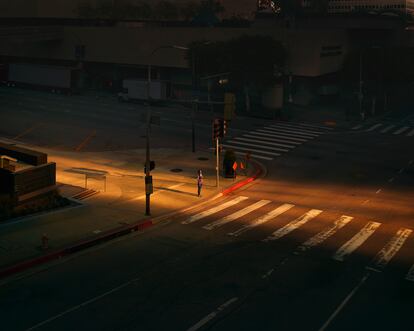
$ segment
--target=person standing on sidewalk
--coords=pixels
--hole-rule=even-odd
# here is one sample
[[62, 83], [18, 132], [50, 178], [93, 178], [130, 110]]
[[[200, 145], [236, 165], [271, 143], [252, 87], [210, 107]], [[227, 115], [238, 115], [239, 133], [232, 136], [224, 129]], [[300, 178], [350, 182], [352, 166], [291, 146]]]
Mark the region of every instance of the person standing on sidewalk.
[[201, 191], [203, 183], [203, 177], [201, 169], [198, 170], [197, 181], [198, 193], [198, 197], [202, 196], [201, 195]]

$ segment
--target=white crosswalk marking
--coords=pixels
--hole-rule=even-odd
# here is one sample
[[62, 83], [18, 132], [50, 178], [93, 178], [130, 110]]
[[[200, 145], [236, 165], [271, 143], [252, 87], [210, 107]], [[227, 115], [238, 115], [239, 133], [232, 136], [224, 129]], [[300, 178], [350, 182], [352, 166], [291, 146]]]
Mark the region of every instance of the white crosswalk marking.
[[406, 276], [406, 280], [411, 281], [413, 281], [414, 283], [414, 265], [413, 265], [408, 272]]
[[376, 269], [383, 269], [393, 257], [399, 250], [401, 248], [408, 237], [412, 232], [410, 229], [400, 228], [397, 233], [376, 256], [371, 266]]
[[290, 141], [288, 140], [275, 137], [270, 138], [272, 137], [259, 136], [252, 133], [248, 134], [246, 134], [242, 137], [246, 137], [254, 139], [260, 139], [260, 141], [279, 142], [288, 143], [286, 144], [295, 145], [301, 145], [302, 143], [303, 142]]
[[294, 131], [286, 129], [280, 130], [282, 129], [277, 129], [268, 127], [264, 127], [266, 128], [260, 129], [270, 133], [277, 133], [275, 134], [281, 133], [281, 134], [294, 136], [301, 137], [309, 139], [319, 136], [317, 135], [304, 133], [299, 131]]
[[357, 125], [353, 127], [352, 126], [352, 130], [357, 130], [363, 127], [363, 124], [358, 124], [360, 125]]
[[407, 136], [412, 137], [410, 136], [414, 136], [414, 129], [412, 129], [408, 134], [407, 132]]
[[262, 129], [258, 129], [257, 132], [269, 134], [283, 136], [290, 139], [297, 139], [295, 140], [301, 139], [305, 141], [314, 138], [291, 133], [283, 132], [275, 132], [270, 130]]
[[253, 134], [268, 137], [273, 137], [282, 138], [288, 140], [303, 142], [305, 142], [309, 139], [300, 138], [296, 137], [288, 136], [282, 134], [278, 134], [274, 133], [275, 134], [271, 134], [264, 132], [260, 132], [264, 130], [258, 130], [251, 133]]
[[260, 143], [261, 144], [265, 144], [269, 145], [282, 147], [289, 148], [294, 148], [297, 146], [293, 145], [289, 145], [277, 143], [269, 141], [262, 140], [252, 139], [241, 137], [237, 137], [233, 139], [243, 141]]
[[278, 128], [286, 128], [299, 130], [302, 132], [314, 134], [320, 135], [318, 134], [323, 134], [323, 132], [321, 131], [316, 131], [316, 129], [305, 128], [292, 125], [286, 124], [283, 125], [279, 124], [274, 124], [269, 127]]
[[354, 218], [352, 217], [343, 215], [343, 216], [336, 220], [332, 226], [330, 226], [309, 239], [297, 248], [298, 253], [299, 252], [303, 252], [315, 246], [320, 244], [330, 237], [347, 224]]
[[279, 239], [283, 237], [298, 228], [317, 216], [322, 212], [321, 210], [313, 209], [294, 220], [289, 223], [276, 231], [271, 235], [265, 239], [263, 241], [267, 242]]
[[394, 132], [393, 134], [396, 135], [400, 134], [409, 129], [410, 128], [406, 126]]
[[370, 132], [382, 126], [382, 125], [383, 124], [379, 123], [374, 125], [365, 131]]
[[245, 225], [239, 229], [233, 232], [228, 234], [229, 235], [234, 236], [238, 236], [243, 233], [247, 231], [263, 224], [273, 219], [295, 206], [291, 204], [284, 204], [258, 218], [254, 220], [250, 223]]
[[385, 133], [389, 131], [395, 127], [395, 125], [389, 125], [389, 126], [381, 130], [381, 133]]
[[220, 211], [230, 207], [239, 203], [249, 198], [242, 196], [240, 196], [233, 199], [222, 204], [197, 214], [190, 217], [186, 220], [181, 223], [184, 224], [188, 224], [192, 223], [209, 216]]
[[333, 259], [338, 261], [342, 261], [364, 243], [375, 231], [381, 224], [377, 222], [370, 222], [365, 225], [363, 229], [362, 229], [348, 241], [334, 254]]
[[263, 129], [268, 130], [277, 133], [281, 132], [284, 133], [295, 134], [300, 136], [311, 137], [316, 137], [320, 135], [317, 133], [310, 133], [304, 130], [296, 130], [289, 128], [277, 128], [272, 126], [270, 127], [266, 127]]
[[234, 145], [234, 144], [238, 145], [249, 146], [264, 149], [280, 152], [288, 152], [289, 150], [285, 148], [281, 148], [266, 146], [256, 144], [241, 142], [234, 140], [228, 140], [227, 143], [230, 144]]
[[271, 202], [272, 201], [266, 200], [261, 200], [249, 206], [248, 206], [243, 209], [224, 217], [205, 226], [203, 228], [207, 230], [212, 230], [218, 227], [220, 227], [228, 223], [240, 218], [253, 211], [258, 209], [267, 204]]

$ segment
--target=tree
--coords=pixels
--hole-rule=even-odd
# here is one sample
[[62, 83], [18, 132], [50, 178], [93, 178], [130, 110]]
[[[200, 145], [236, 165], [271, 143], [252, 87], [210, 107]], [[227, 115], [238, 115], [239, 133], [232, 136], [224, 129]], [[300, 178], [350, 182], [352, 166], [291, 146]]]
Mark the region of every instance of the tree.
[[208, 75], [226, 72], [230, 72], [230, 85], [236, 89], [244, 91], [246, 104], [246, 109], [250, 110], [250, 91], [253, 87], [259, 91], [275, 84], [278, 78], [274, 71], [281, 71], [284, 66], [286, 56], [285, 51], [281, 43], [269, 36], [257, 35], [244, 35], [240, 37], [226, 41], [221, 41], [207, 44], [202, 41], [191, 44], [188, 59], [192, 67], [194, 58], [197, 75]]

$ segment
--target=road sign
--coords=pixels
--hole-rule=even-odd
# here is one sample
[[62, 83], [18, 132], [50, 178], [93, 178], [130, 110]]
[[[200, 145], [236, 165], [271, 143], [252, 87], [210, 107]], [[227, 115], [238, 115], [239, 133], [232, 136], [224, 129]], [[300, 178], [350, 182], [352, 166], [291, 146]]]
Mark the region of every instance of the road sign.
[[235, 161], [232, 167], [234, 171], [236, 170], [238, 166], [236, 161]]

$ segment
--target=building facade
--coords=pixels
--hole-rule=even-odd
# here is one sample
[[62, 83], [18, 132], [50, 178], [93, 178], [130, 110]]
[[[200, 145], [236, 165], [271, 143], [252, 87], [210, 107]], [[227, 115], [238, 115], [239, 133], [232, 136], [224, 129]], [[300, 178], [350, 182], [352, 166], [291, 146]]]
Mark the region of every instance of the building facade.
[[[414, 11], [414, 0], [327, 0], [326, 5], [326, 10], [328, 14], [350, 13], [355, 12], [383, 12], [394, 13], [403, 12], [412, 14]], [[311, 8], [316, 0], [303, 0], [303, 8]]]

